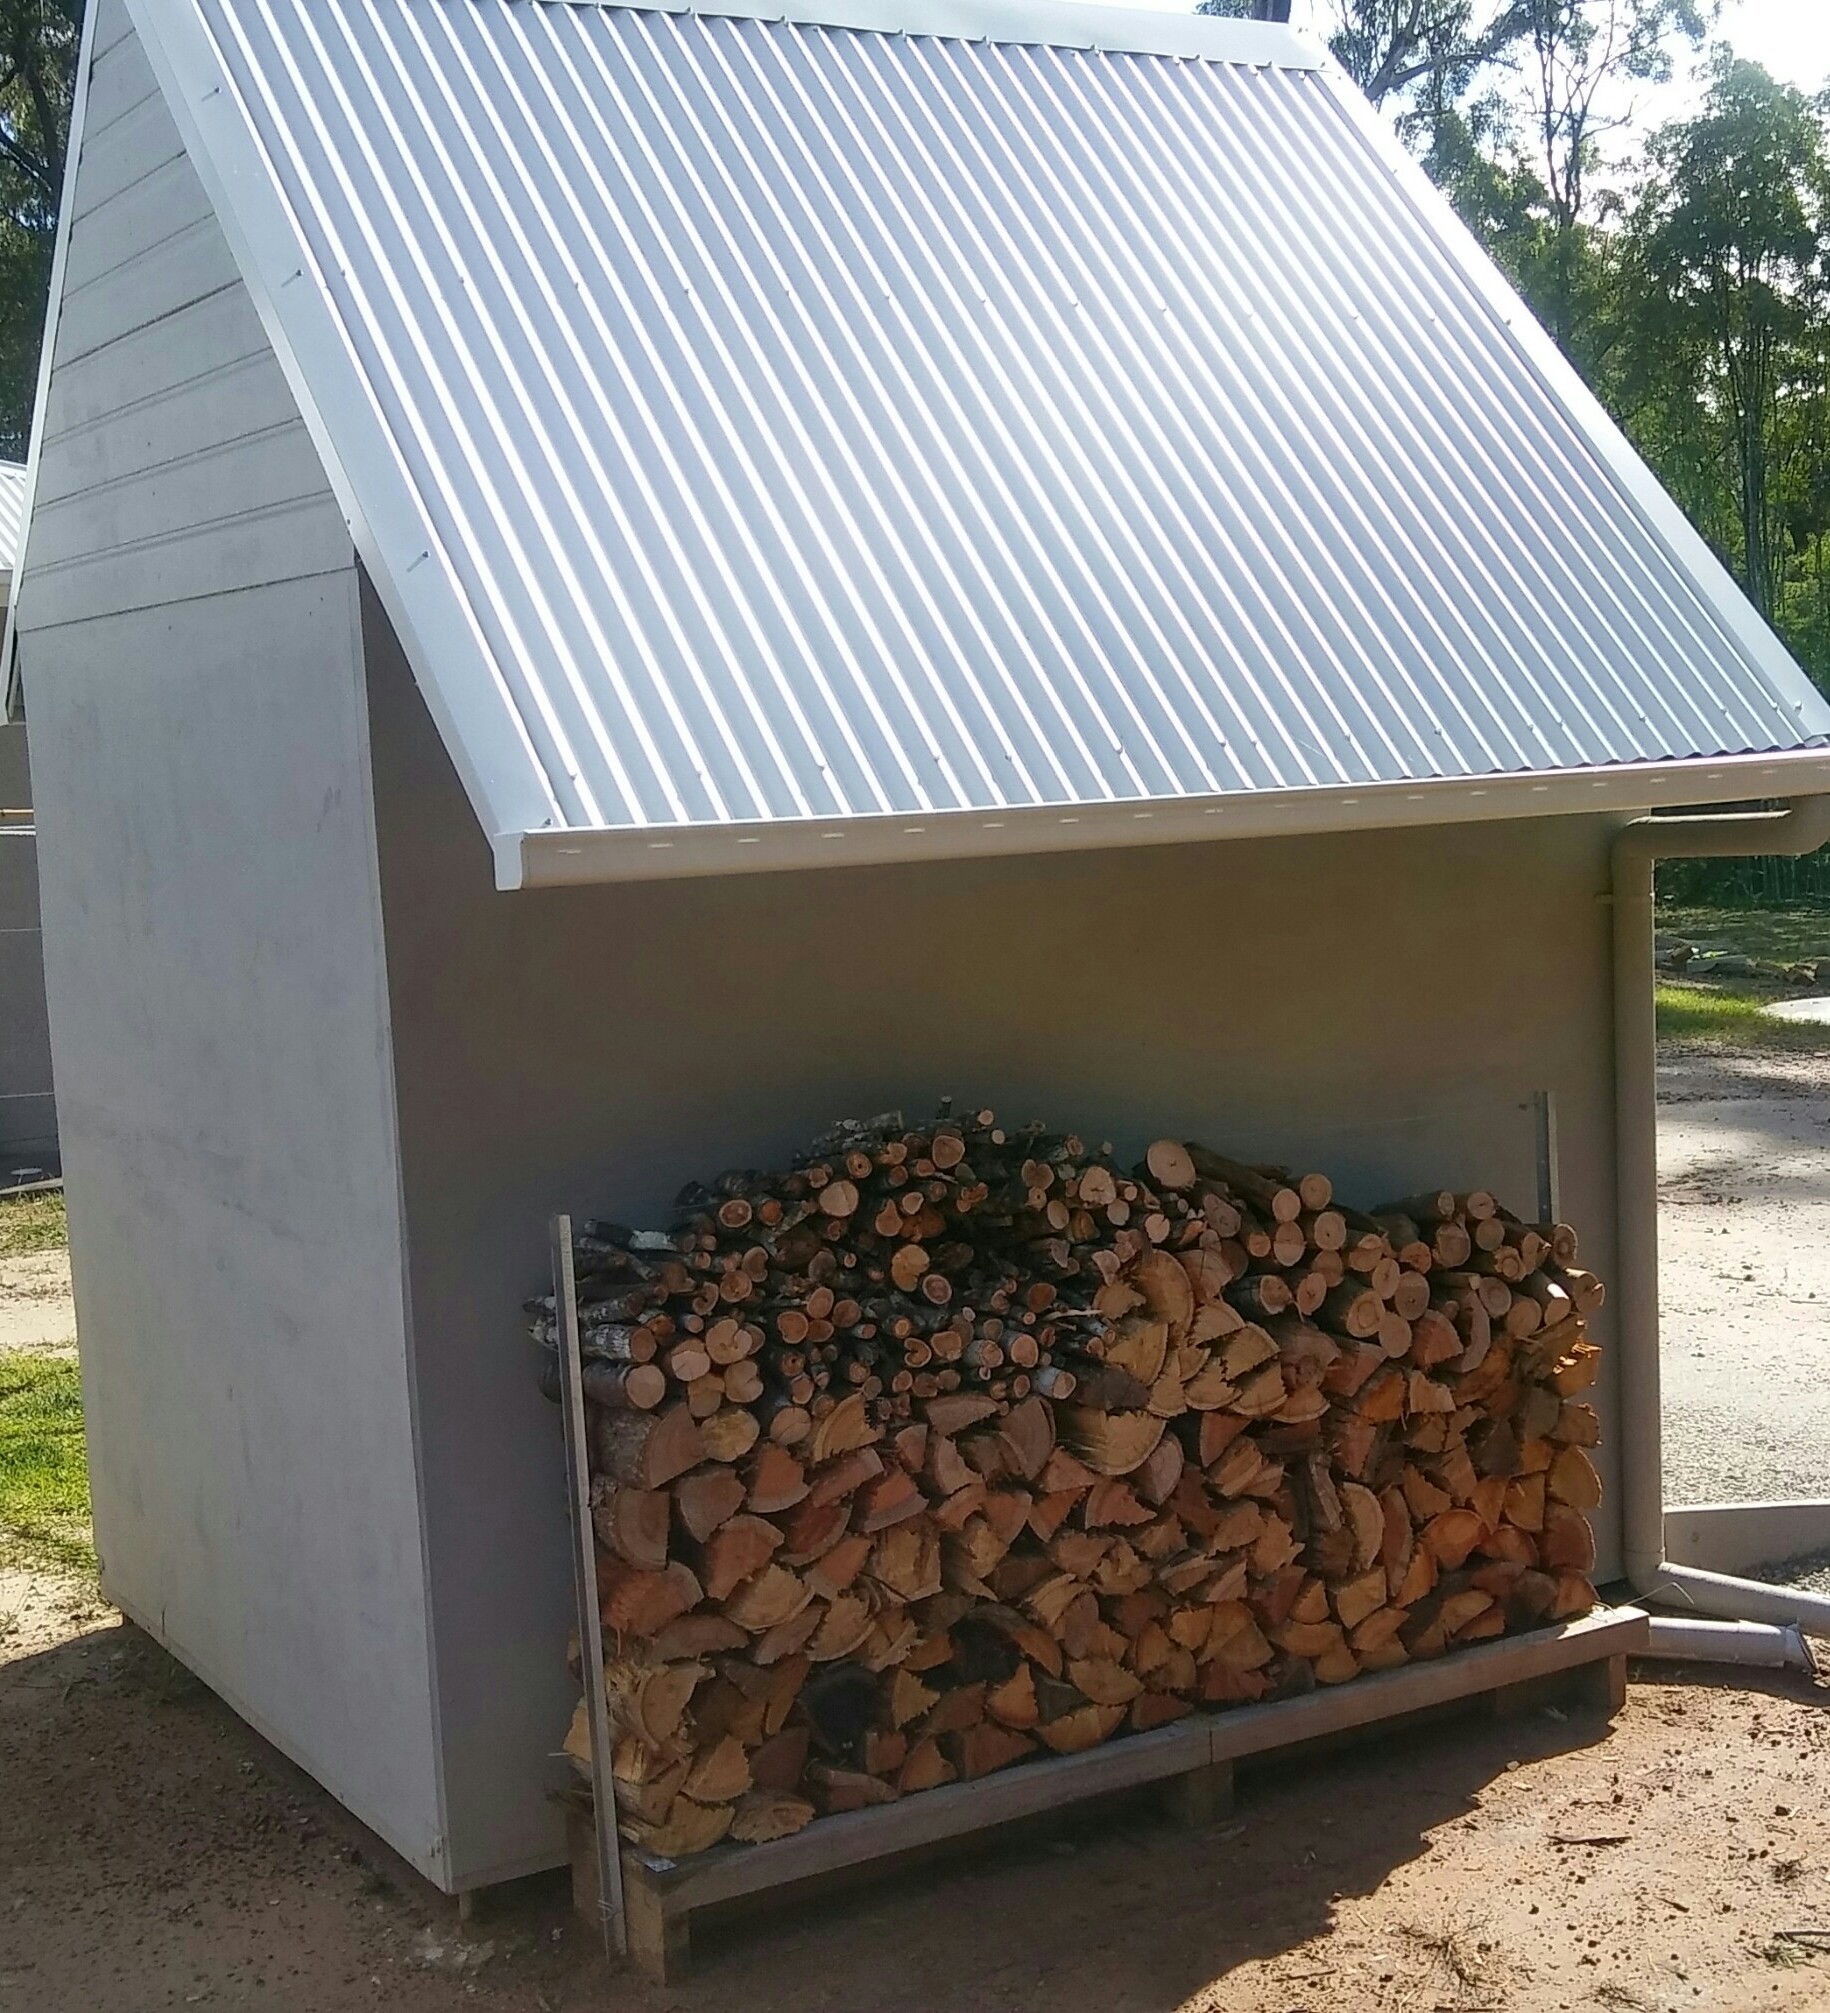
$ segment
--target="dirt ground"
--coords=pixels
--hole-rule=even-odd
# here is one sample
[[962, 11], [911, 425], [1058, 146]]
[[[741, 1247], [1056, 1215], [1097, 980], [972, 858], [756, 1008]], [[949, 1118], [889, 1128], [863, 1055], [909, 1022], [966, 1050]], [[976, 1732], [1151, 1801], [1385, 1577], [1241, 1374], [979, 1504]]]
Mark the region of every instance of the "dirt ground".
[[1830, 1056], [1692, 1053], [1667, 1054], [1660, 1065], [1661, 1253], [1666, 1469], [1673, 1504], [1830, 1495]]
[[75, 1354], [76, 1332], [67, 1253], [57, 1252], [0, 1258], [0, 1350], [25, 1349], [60, 1354]]
[[1598, 2008], [1830, 2009], [1830, 1956], [1783, 1934], [1830, 1928], [1830, 1695], [1799, 1678], [1737, 1692], [1710, 1681], [1638, 1682], [1611, 1738], [1594, 1716], [1536, 1714], [1506, 1725], [1473, 1719], [1246, 1776], [1234, 1818], [1192, 1835], [1126, 1807], [812, 1908], [782, 1909], [702, 1938], [702, 1974], [666, 1992], [604, 1969], [555, 1881], [528, 1884], [464, 1931], [453, 1910], [136, 1631], [68, 1610], [26, 1624], [41, 1641], [0, 1671], [0, 2006], [41, 2013], [241, 2005], [303, 2013], [491, 2007], [525, 2013], [612, 2006], [633, 2013], [994, 2013], [1476, 2013]]
[[[1144, 1806], [1111, 1807], [816, 1906], [780, 1907], [702, 1935], [700, 1975], [666, 1992], [605, 1968], [556, 1879], [522, 1883], [461, 1928], [454, 1909], [153, 1645], [78, 1585], [0, 1569], [0, 2013], [237, 2006], [303, 2013], [491, 2007], [530, 2013], [609, 2006], [635, 2013], [1173, 2013], [1571, 2013], [1577, 2009], [1830, 2009], [1830, 1688], [1794, 1675], [1731, 1685], [1717, 1675], [1645, 1666], [1611, 1734], [1594, 1714], [1549, 1712], [1417, 1729], [1324, 1757], [1280, 1759], [1243, 1778], [1236, 1814], [1202, 1833], [1172, 1830]], [[1830, 1469], [1830, 1062], [1714, 1057], [1668, 1063], [1665, 1155], [1668, 1435], [1678, 1498], [1825, 1490]], [[57, 1260], [10, 1260], [0, 1278], [0, 1347], [69, 1347], [70, 1322]]]

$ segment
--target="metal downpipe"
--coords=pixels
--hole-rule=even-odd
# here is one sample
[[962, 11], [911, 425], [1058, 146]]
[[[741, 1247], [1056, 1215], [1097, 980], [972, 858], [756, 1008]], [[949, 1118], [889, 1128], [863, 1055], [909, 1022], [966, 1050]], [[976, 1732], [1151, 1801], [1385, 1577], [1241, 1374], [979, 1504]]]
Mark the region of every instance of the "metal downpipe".
[[1795, 801], [1786, 811], [1636, 820], [1617, 835], [1612, 856], [1618, 1237], [1616, 1299], [1621, 1389], [1623, 1546], [1627, 1576], [1635, 1591], [1699, 1615], [1770, 1624], [1796, 1623], [1812, 1634], [1830, 1638], [1830, 1599], [1668, 1563], [1665, 1556], [1661, 1386], [1659, 1344], [1653, 888], [1653, 864], [1660, 858], [1803, 856], [1830, 842], [1830, 796]]
[[1797, 1625], [1772, 1626], [1740, 1621], [1655, 1615], [1651, 1619], [1649, 1643], [1640, 1654], [1655, 1659], [1716, 1662], [1759, 1668], [1786, 1668], [1815, 1672], [1816, 1662]]

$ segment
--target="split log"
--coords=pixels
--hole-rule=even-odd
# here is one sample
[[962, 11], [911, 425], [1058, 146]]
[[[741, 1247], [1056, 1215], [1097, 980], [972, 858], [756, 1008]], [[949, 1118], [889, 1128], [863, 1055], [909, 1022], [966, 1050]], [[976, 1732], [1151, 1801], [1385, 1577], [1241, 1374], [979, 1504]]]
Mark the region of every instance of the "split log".
[[1072, 1404], [1062, 1409], [1059, 1424], [1062, 1439], [1070, 1452], [1101, 1476], [1121, 1476], [1131, 1473], [1147, 1459], [1163, 1436], [1165, 1421], [1146, 1412], [1109, 1412]]
[[698, 1580], [685, 1564], [677, 1561], [658, 1571], [626, 1570], [615, 1573], [602, 1604], [602, 1622], [620, 1636], [638, 1639], [649, 1638], [697, 1606], [703, 1594]]
[[[1246, 1164], [1174, 1139], [1154, 1142], [1133, 1174], [1073, 1136], [1006, 1129], [982, 1112], [911, 1130], [896, 1113], [836, 1126], [787, 1173], [734, 1172], [683, 1193], [675, 1228], [658, 1234], [588, 1224], [577, 1242], [600, 1598], [617, 1657], [606, 1673], [630, 1834], [652, 1850], [785, 1836], [810, 1820], [1217, 1708], [1339, 1681], [1584, 1610], [1593, 1595], [1597, 1353], [1585, 1330], [1601, 1284], [1577, 1268], [1574, 1235], [1512, 1217], [1481, 1191], [1421, 1195], [1367, 1216], [1336, 1199], [1326, 1176]], [[551, 1303], [534, 1304], [534, 1333], [552, 1344]]]
[[778, 1791], [760, 1789], [741, 1799], [733, 1814], [728, 1834], [736, 1842], [752, 1844], [765, 1843], [792, 1835], [805, 1827], [816, 1816], [813, 1804], [799, 1797]]
[[753, 1514], [732, 1517], [720, 1526], [704, 1547], [702, 1578], [705, 1597], [714, 1602], [722, 1602], [742, 1582], [761, 1570], [783, 1543], [783, 1533], [772, 1523]]
[[620, 1827], [626, 1837], [656, 1858], [679, 1859], [708, 1850], [723, 1839], [731, 1827], [735, 1813], [731, 1805], [701, 1805], [682, 1794], [675, 1799], [666, 1821], [651, 1826], [636, 1820], [625, 1820]]
[[593, 1521], [598, 1537], [626, 1562], [638, 1568], [660, 1573], [668, 1564], [668, 1541], [673, 1499], [666, 1491], [616, 1487], [593, 1509]]
[[658, 1491], [708, 1457], [700, 1427], [683, 1403], [659, 1411], [628, 1414], [597, 1412], [592, 1421], [592, 1450], [594, 1470], [616, 1482], [636, 1488]]

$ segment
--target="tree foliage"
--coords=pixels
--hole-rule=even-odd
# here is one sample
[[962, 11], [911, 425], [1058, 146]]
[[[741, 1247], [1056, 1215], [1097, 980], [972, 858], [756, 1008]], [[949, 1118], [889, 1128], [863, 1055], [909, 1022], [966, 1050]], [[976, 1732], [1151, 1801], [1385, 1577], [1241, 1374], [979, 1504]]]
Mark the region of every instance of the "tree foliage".
[[[1676, 47], [1705, 25], [1692, 8], [1649, 0], [1547, 0], [1520, 52], [1532, 118], [1479, 124], [1461, 104], [1434, 127], [1425, 161], [1695, 525], [1820, 686], [1830, 692], [1830, 93], [1814, 99], [1720, 47], [1712, 52], [1699, 108], [1649, 135], [1633, 175], [1605, 174], [1603, 143], [1622, 110], [1621, 80], [1658, 78]], [[1692, 893], [1776, 900], [1830, 896], [1830, 859], [1803, 862], [1695, 863], [1687, 869]], [[1595, 88], [1597, 66], [1617, 63], [1616, 83]], [[1549, 13], [1587, 14], [1573, 35]]]
[[63, 174], [83, 7], [82, 0], [0, 0], [0, 456], [22, 459], [28, 436]]
[[1705, 20], [1694, 0], [1529, 0], [1527, 24], [1520, 38], [1520, 67], [1531, 140], [1532, 169], [1539, 179], [1547, 227], [1548, 257], [1539, 288], [1540, 306], [1551, 331], [1568, 352], [1578, 353], [1585, 307], [1583, 292], [1593, 262], [1585, 258], [1584, 230], [1594, 219], [1593, 182], [1607, 140], [1631, 121], [1631, 85], [1665, 82], [1671, 76], [1673, 44], [1701, 41]]
[[1823, 464], [1818, 457], [1823, 407], [1826, 224], [1830, 217], [1830, 165], [1826, 162], [1824, 106], [1775, 81], [1759, 67], [1724, 56], [1717, 63], [1706, 102], [1697, 117], [1659, 132], [1650, 146], [1652, 169], [1630, 228], [1648, 305], [1696, 371], [1688, 390], [1700, 417], [1713, 417], [1732, 544], [1749, 596], [1769, 619], [1778, 612], [1789, 557], [1810, 554], [1821, 570]]
[[[1333, 55], [1376, 106], [1434, 85], [1464, 91], [1481, 69], [1504, 55], [1524, 29], [1534, 0], [1326, 0], [1325, 31]], [[1196, 12], [1245, 18], [1255, 12], [1254, 0], [1199, 0]]]

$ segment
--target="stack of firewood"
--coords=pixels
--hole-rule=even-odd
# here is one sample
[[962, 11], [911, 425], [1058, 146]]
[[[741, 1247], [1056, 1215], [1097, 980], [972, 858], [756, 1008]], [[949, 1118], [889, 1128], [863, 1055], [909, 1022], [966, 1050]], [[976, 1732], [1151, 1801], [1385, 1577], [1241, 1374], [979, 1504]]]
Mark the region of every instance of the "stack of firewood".
[[[809, 1821], [1224, 1706], [1339, 1682], [1590, 1608], [1598, 1418], [1582, 1398], [1598, 1367], [1584, 1324], [1603, 1296], [1566, 1226], [1525, 1224], [1484, 1193], [1426, 1193], [1364, 1214], [1336, 1203], [1327, 1177], [1241, 1164], [1196, 1145], [1162, 1139], [1131, 1172], [1074, 1136], [1002, 1128], [982, 1112], [909, 1131], [899, 1115], [836, 1127], [789, 1173], [739, 1171], [687, 1192], [667, 1233], [590, 1223], [575, 1247], [618, 1803], [625, 1835], [662, 1856], [781, 1836]], [[552, 1301], [533, 1303], [537, 1335], [556, 1341]], [[582, 1711], [567, 1750], [589, 1765]]]

